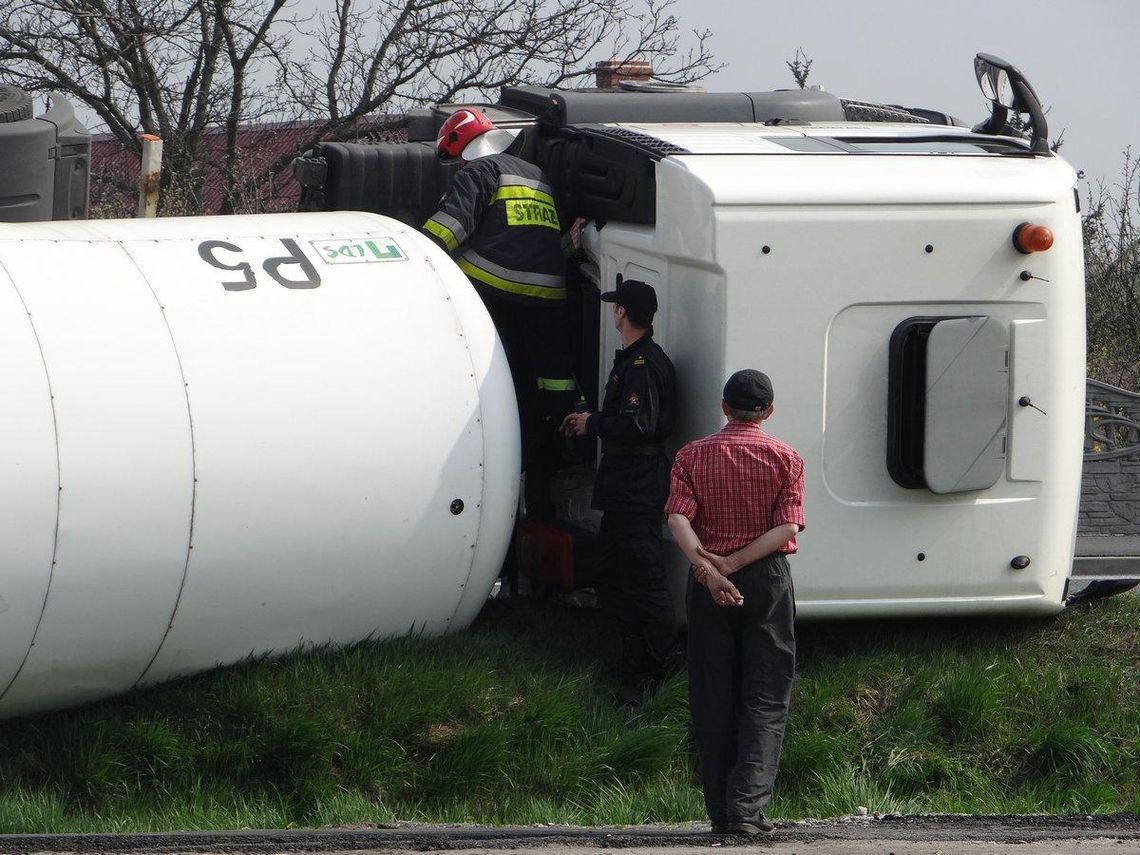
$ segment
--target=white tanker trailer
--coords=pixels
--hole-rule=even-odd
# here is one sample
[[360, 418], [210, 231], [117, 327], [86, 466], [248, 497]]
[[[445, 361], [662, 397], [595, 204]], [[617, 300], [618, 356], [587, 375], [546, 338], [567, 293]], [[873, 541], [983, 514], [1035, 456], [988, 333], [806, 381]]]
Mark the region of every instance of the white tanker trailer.
[[0, 474], [0, 544], [0, 717], [77, 704], [269, 651], [466, 626], [479, 611], [502, 564], [513, 525], [520, 460], [514, 393], [505, 356], [481, 303], [458, 268], [414, 229], [372, 213], [0, 224]]
[[[0, 425], [0, 716], [76, 704], [261, 653], [467, 625], [485, 600], [508, 547], [518, 496], [519, 441], [515, 401], [504, 353], [479, 299], [459, 269], [417, 230], [449, 178], [428, 143], [449, 107], [413, 116], [408, 145], [324, 145], [297, 165], [310, 207], [333, 212], [253, 217], [0, 224], [0, 383], [6, 403]], [[580, 377], [593, 404], [617, 340], [597, 300], [621, 276], [651, 281], [661, 298], [655, 333], [677, 365], [681, 397], [674, 446], [719, 427], [718, 390], [731, 370], [759, 366], [775, 379], [779, 411], [770, 428], [806, 458], [808, 528], [794, 566], [801, 617], [1051, 613], [1063, 608], [1072, 557], [1081, 466], [1084, 362], [1083, 270], [1074, 170], [1048, 151], [1037, 96], [1009, 64], [981, 56], [976, 67], [996, 106], [988, 122], [973, 131], [945, 114], [844, 101], [822, 92], [726, 93], [506, 89], [492, 117], [525, 128], [526, 151], [555, 183], [565, 217], [587, 220], [570, 279]], [[1032, 141], [1005, 128], [1009, 92], [1035, 120]], [[73, 217], [74, 204], [41, 216]]]

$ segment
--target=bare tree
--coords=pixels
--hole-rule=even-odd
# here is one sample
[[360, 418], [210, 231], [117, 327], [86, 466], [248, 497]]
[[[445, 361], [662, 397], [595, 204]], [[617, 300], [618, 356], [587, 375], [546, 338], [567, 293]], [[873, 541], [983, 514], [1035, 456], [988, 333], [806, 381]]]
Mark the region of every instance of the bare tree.
[[813, 60], [808, 57], [802, 47], [798, 47], [792, 60], [785, 62], [790, 71], [799, 89], [806, 89]]
[[[166, 176], [188, 175], [206, 155], [202, 141], [211, 126], [226, 126], [228, 138], [235, 138], [237, 123], [265, 117], [280, 106], [273, 90], [251, 86], [252, 70], [275, 63], [281, 69], [289, 42], [289, 22], [280, 17], [286, 0], [263, 3], [252, 0], [48, 0], [44, 2], [17, 2], [0, 11], [0, 60], [7, 78], [30, 91], [56, 91], [84, 104], [123, 145], [137, 154], [140, 150], [139, 133], [154, 133], [165, 140]], [[227, 150], [224, 168], [234, 166]]]
[[1124, 153], [1125, 162], [1119, 183], [1107, 188], [1103, 184], [1090, 194], [1090, 208], [1083, 221], [1086, 274], [1087, 319], [1089, 372], [1094, 378], [1127, 388], [1136, 388], [1140, 383], [1140, 233], [1136, 219], [1140, 206], [1140, 158], [1127, 149]]
[[[242, 194], [238, 128], [269, 119], [309, 122], [299, 148], [322, 139], [351, 139], [365, 118], [380, 112], [395, 116], [412, 106], [470, 96], [490, 98], [499, 87], [515, 83], [564, 84], [588, 75], [592, 59], [650, 59], [664, 80], [698, 80], [715, 70], [705, 31], [685, 35], [667, 0], [324, 0], [325, 5], [302, 15], [285, 0], [11, 0], [0, 9], [0, 65], [7, 80], [33, 92], [56, 91], [86, 106], [129, 151], [139, 152], [138, 133], [154, 133], [165, 139], [165, 176], [193, 175], [208, 166], [223, 171], [229, 211]], [[244, 178], [251, 182], [270, 180], [290, 166], [291, 152]], [[221, 152], [205, 144], [218, 128], [224, 129]]]

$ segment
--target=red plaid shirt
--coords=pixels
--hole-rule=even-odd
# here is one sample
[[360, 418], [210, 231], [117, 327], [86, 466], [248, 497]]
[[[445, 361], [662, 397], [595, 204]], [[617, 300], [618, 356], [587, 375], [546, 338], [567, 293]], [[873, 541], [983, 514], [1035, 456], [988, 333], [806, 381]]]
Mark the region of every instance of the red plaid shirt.
[[[731, 420], [719, 432], [687, 444], [677, 454], [672, 467], [670, 493], [665, 509], [666, 514], [680, 513], [689, 519], [704, 548], [715, 554], [727, 555], [743, 547], [776, 526], [793, 522], [801, 531], [805, 525], [803, 506], [804, 479], [802, 458], [794, 449], [765, 433], [758, 423]], [[798, 549], [794, 536], [781, 551], [789, 555]]]

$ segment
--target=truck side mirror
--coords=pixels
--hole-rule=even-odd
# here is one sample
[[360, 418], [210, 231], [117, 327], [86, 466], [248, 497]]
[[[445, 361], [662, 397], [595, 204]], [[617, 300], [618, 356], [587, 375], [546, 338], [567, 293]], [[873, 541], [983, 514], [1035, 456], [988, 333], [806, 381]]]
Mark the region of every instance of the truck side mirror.
[[995, 64], [990, 56], [985, 54], [978, 54], [974, 59], [975, 73], [980, 88], [984, 97], [988, 100], [1008, 109], [1015, 109], [1014, 98], [1007, 68], [1008, 64], [1002, 61], [1002, 65]]
[[1048, 144], [1048, 128], [1040, 102], [1035, 92], [1023, 74], [1009, 62], [990, 54], [978, 53], [974, 61], [975, 74], [982, 93], [993, 105], [993, 111], [990, 118], [980, 130], [984, 133], [999, 134], [1003, 132], [1009, 110], [1028, 113], [1033, 130], [1031, 142], [1034, 153], [1048, 156], [1052, 154]]

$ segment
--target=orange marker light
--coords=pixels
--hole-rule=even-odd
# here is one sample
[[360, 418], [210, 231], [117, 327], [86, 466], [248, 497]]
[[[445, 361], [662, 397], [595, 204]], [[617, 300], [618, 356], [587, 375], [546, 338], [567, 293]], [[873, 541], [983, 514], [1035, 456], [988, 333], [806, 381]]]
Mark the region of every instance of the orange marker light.
[[1054, 237], [1052, 231], [1045, 226], [1027, 223], [1022, 223], [1016, 227], [1013, 236], [1013, 244], [1018, 251], [1024, 254], [1046, 251], [1053, 245]]

